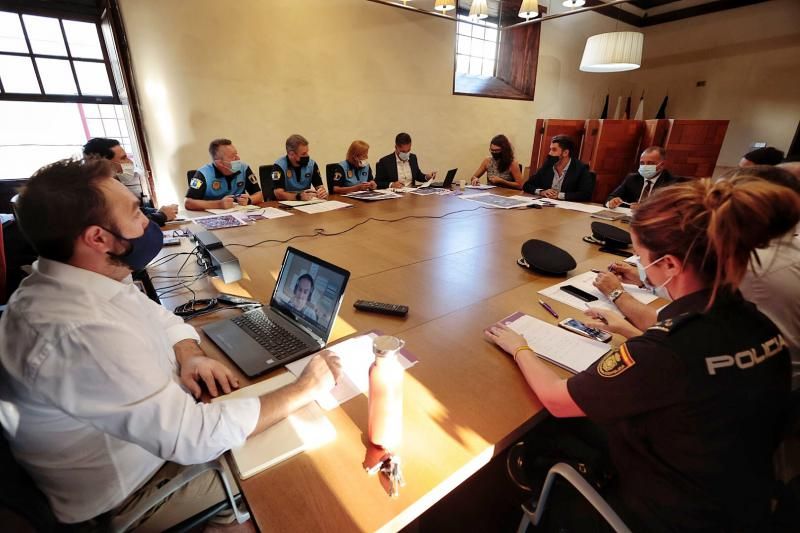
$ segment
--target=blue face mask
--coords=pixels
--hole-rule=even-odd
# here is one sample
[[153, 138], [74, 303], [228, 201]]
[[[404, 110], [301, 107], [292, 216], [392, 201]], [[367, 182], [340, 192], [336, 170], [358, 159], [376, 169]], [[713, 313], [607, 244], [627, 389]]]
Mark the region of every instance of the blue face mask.
[[114, 254], [107, 252], [110, 256], [123, 262], [134, 272], [141, 270], [159, 253], [163, 246], [163, 234], [159, 226], [155, 222], [150, 221], [142, 236], [134, 238], [126, 238], [106, 228], [103, 228], [120, 240], [127, 242], [128, 247], [128, 251], [123, 254]]
[[657, 173], [657, 165], [640, 165], [638, 171], [641, 176], [646, 180], [654, 177]]
[[234, 160], [229, 162], [231, 169], [233, 173], [239, 172], [243, 170], [243, 165], [241, 160]]
[[648, 265], [646, 267], [642, 265], [640, 260], [637, 260], [636, 264], [640, 281], [644, 287], [652, 292], [656, 295], [662, 298], [672, 300], [665, 286], [671, 282], [674, 276], [672, 276], [666, 280], [663, 284], [657, 287], [653, 286], [647, 276], [646, 270], [666, 257], [667, 256], [662, 256], [662, 257], [652, 262]]

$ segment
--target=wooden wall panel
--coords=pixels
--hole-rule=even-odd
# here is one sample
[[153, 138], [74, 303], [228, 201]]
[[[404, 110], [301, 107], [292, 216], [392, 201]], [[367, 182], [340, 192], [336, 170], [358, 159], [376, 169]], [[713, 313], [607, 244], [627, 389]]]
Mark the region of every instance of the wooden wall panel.
[[641, 153], [644, 149], [650, 146], [664, 146], [669, 129], [670, 123], [669, 119], [651, 119], [644, 121], [644, 128], [641, 143], [638, 151]]
[[503, 32], [498, 46], [496, 77], [507, 83], [512, 87], [533, 99], [537, 71], [540, 35], [540, 24], [534, 24]]
[[690, 177], [712, 177], [729, 122], [725, 120], [689, 120], [669, 119], [670, 127], [664, 146], [667, 151], [670, 171], [676, 175]]
[[[591, 158], [587, 160], [582, 157], [581, 159], [588, 162], [591, 170], [595, 172], [597, 179], [592, 201], [600, 203], [604, 202], [610, 192], [622, 181], [625, 176], [636, 168], [638, 160], [640, 142], [644, 126], [641, 120], [601, 120], [587, 120], [587, 130], [582, 149], [582, 153], [591, 153]], [[590, 140], [593, 146], [589, 148]]]

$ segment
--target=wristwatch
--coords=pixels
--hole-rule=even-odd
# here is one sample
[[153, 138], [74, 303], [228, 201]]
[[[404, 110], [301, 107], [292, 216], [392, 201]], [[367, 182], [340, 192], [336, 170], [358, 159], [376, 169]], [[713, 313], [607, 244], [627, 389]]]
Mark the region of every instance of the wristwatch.
[[296, 200], [299, 201], [302, 199], [302, 192], [297, 192], [296, 195]]
[[621, 288], [616, 288], [618, 289], [614, 289], [611, 293], [609, 293], [608, 297], [612, 303], [616, 301], [625, 291]]

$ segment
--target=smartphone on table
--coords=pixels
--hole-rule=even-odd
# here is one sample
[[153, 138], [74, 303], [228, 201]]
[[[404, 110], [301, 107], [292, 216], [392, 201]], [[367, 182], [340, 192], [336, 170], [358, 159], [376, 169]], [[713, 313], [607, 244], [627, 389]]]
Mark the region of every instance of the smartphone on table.
[[568, 318], [562, 321], [557, 325], [574, 333], [596, 340], [603, 342], [609, 342], [613, 336], [609, 333], [604, 331], [589, 327], [585, 324], [573, 318]]

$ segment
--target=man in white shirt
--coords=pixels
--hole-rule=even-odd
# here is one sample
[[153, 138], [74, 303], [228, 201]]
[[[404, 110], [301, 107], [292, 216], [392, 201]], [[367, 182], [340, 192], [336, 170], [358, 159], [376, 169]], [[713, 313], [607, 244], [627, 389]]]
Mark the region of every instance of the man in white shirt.
[[401, 132], [395, 137], [395, 151], [381, 158], [376, 165], [375, 180], [379, 189], [413, 187], [435, 178], [436, 172], [425, 174], [420, 169], [416, 154], [411, 152], [412, 144], [411, 136], [407, 133]]
[[[204, 386], [213, 397], [239, 387], [236, 378], [224, 365], [203, 355], [196, 330], [145, 296], [131, 283], [130, 272], [144, 267], [160, 250], [164, 234], [140, 212], [138, 200], [114, 176], [108, 160], [64, 160], [39, 170], [28, 182], [16, 205], [21, 228], [40, 256], [31, 273], [14, 293], [0, 322], [0, 422], [15, 458], [25, 468], [48, 499], [58, 520], [72, 525], [115, 516], [162, 467], [203, 463], [244, 442], [247, 437], [263, 430], [334, 386], [341, 367], [337, 358], [326, 351], [314, 357], [307, 371], [293, 384], [258, 399], [232, 400], [209, 404], [196, 402]], [[188, 502], [175, 495], [148, 519], [154, 521]], [[207, 485], [218, 478], [196, 478]]]

